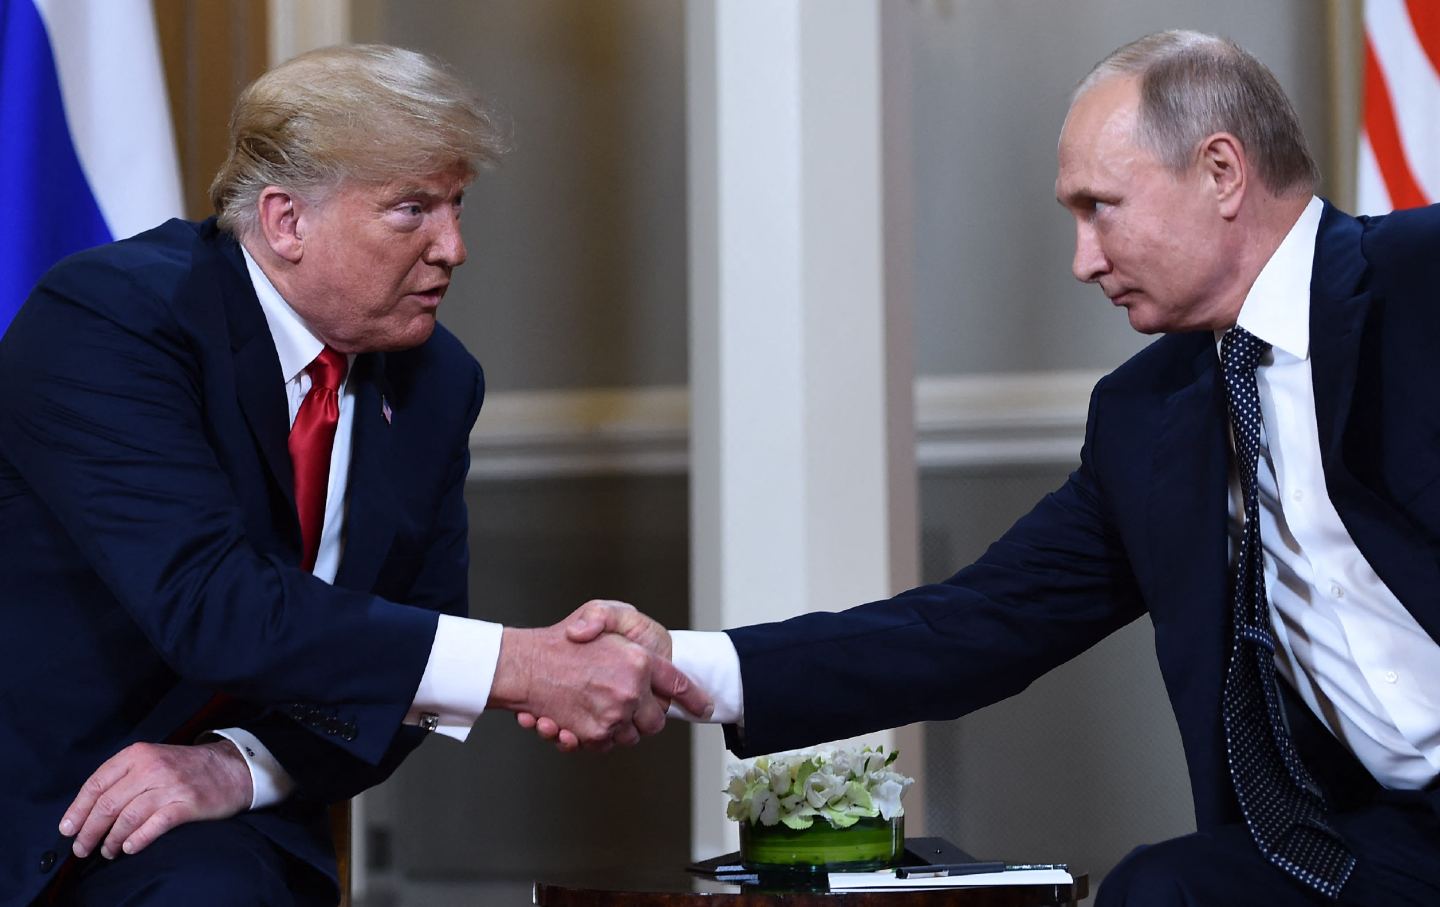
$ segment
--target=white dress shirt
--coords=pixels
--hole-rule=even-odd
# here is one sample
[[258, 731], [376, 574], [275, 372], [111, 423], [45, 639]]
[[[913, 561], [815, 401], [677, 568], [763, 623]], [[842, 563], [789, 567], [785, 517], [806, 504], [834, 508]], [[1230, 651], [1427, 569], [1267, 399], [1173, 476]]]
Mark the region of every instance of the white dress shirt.
[[[1273, 347], [1260, 361], [1256, 376], [1263, 419], [1258, 476], [1263, 566], [1277, 646], [1276, 667], [1323, 723], [1386, 788], [1419, 790], [1440, 776], [1440, 645], [1431, 639], [1378, 576], [1355, 545], [1328, 495], [1321, 460], [1309, 350], [1310, 279], [1322, 203], [1314, 198], [1255, 281], [1240, 311], [1238, 324]], [[1238, 545], [1243, 525], [1243, 504], [1238, 477], [1232, 467], [1230, 511], [1231, 545]]]
[[[434, 715], [435, 731], [464, 741], [476, 718], [484, 711], [498, 660], [503, 625], [441, 614], [427, 664], [405, 723], [415, 725]], [[291, 425], [312, 383], [305, 370], [324, 347], [279, 293], [246, 249], [242, 249], [247, 269], [275, 344], [284, 379]], [[313, 576], [333, 584], [344, 549], [346, 509], [355, 397], [347, 377], [339, 389], [339, 416], [332, 452], [324, 520]], [[236, 727], [213, 732], [232, 741], [240, 750], [250, 770], [253, 788], [251, 809], [260, 809], [284, 800], [294, 788], [294, 781], [256, 736]]]
[[[1440, 774], [1440, 649], [1373, 571], [1349, 535], [1328, 496], [1320, 456], [1309, 352], [1310, 280], [1322, 203], [1313, 198], [1257, 279], [1243, 305], [1238, 323], [1273, 346], [1256, 371], [1265, 430], [1261, 440], [1259, 487], [1264, 571], [1277, 643], [1276, 666], [1325, 725], [1384, 786], [1396, 789], [1422, 789]], [[724, 633], [675, 634], [674, 664], [704, 686], [718, 702], [713, 721], [736, 722], [743, 720], [743, 694], [737, 654]], [[1230, 511], [1231, 545], [1238, 545], [1244, 511], [1238, 479], [1232, 467]]]

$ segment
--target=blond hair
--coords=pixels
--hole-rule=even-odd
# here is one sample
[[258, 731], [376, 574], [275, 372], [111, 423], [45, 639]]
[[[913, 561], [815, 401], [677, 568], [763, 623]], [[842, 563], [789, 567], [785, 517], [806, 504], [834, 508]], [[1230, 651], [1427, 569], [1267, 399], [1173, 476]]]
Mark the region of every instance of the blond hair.
[[433, 174], [459, 167], [469, 175], [503, 155], [507, 145], [493, 113], [445, 66], [418, 52], [382, 45], [356, 45], [325, 48], [302, 54], [255, 79], [239, 96], [230, 123], [229, 153], [212, 182], [209, 194], [221, 227], [237, 235], [247, 235], [257, 226], [259, 194], [268, 186], [278, 186], [313, 200], [321, 199], [343, 182], [381, 183], [419, 174]]

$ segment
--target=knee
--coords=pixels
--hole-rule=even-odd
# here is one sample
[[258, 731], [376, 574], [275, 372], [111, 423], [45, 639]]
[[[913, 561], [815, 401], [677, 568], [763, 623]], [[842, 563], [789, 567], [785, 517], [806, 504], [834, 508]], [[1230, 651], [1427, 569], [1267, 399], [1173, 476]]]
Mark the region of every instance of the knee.
[[1094, 907], [1181, 907], [1190, 903], [1184, 878], [1194, 865], [1177, 841], [1167, 841], [1156, 844], [1141, 846], [1132, 851], [1107, 874], [1100, 887]]
[[233, 856], [229, 859], [205, 860], [188, 867], [169, 867], [152, 879], [152, 884], [140, 904], [203, 904], [209, 907], [255, 907], [259, 905], [278, 905], [284, 903], [275, 899], [275, 887], [265, 871], [246, 866], [243, 858], [236, 860]]
[[78, 907], [98, 907], [200, 904], [214, 907], [287, 907], [295, 902], [287, 890], [284, 857], [254, 831], [231, 822], [194, 823], [172, 830], [139, 854], [123, 856], [80, 875], [64, 903]]

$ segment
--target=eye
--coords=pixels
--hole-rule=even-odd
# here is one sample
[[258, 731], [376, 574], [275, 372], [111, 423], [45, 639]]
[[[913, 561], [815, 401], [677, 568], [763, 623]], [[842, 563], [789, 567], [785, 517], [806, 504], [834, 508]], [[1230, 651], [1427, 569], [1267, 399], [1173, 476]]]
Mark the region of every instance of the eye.
[[393, 205], [384, 212], [384, 220], [394, 229], [407, 232], [415, 230], [423, 223], [428, 208], [420, 201], [405, 201]]

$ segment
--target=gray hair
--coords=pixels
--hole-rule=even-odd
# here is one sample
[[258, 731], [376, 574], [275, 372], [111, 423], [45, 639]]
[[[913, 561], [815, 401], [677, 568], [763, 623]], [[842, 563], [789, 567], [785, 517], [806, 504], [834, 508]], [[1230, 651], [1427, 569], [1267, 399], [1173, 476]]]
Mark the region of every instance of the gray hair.
[[1149, 35], [1122, 46], [1101, 61], [1076, 87], [1071, 100], [1112, 75], [1138, 77], [1141, 97], [1138, 116], [1138, 139], [1176, 173], [1192, 165], [1199, 143], [1216, 132], [1228, 132], [1237, 138], [1256, 169], [1260, 182], [1277, 195], [1298, 191], [1314, 193], [1320, 174], [1310, 153], [1295, 110], [1271, 70], [1232, 40], [1192, 31], [1174, 30]]
[[259, 194], [268, 186], [277, 186], [318, 201], [343, 182], [383, 183], [419, 174], [433, 174], [459, 167], [472, 177], [478, 168], [498, 160], [507, 146], [494, 114], [446, 67], [421, 53], [382, 45], [356, 45], [325, 48], [302, 54], [260, 76], [240, 94], [230, 121], [229, 153], [210, 186], [210, 197], [222, 229], [244, 236], [257, 227]]

